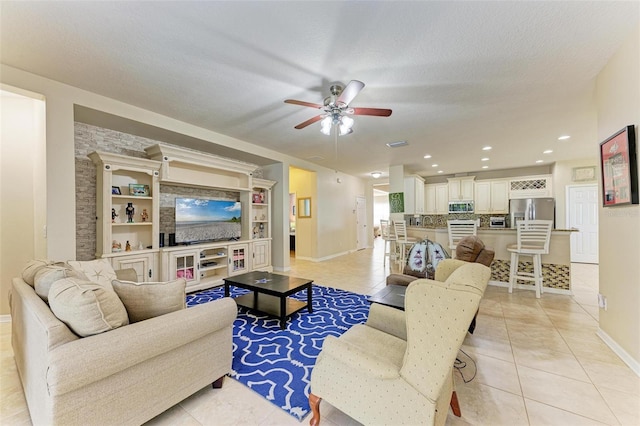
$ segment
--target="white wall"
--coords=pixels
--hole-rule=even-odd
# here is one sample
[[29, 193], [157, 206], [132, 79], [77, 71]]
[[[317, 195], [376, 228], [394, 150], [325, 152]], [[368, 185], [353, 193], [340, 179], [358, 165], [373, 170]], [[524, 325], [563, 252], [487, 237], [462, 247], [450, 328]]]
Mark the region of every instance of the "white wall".
[[6, 92], [0, 92], [0, 201], [0, 278], [0, 313], [9, 313], [7, 294], [13, 277], [18, 276], [25, 264], [31, 259], [46, 257], [46, 250], [44, 234], [46, 193], [45, 194], [45, 140], [44, 136], [45, 106], [44, 101]]
[[[599, 321], [600, 329], [618, 345], [632, 359], [627, 361], [640, 375], [640, 261], [640, 205], [626, 207], [599, 207], [599, 243], [600, 263], [599, 274], [600, 292], [608, 299], [608, 311], [600, 310]], [[640, 124], [640, 26], [630, 36], [628, 40], [610, 60], [597, 77], [596, 90], [598, 113], [598, 140], [602, 141], [629, 124], [635, 125], [636, 141], [638, 137], [638, 124]], [[600, 201], [602, 198], [601, 184], [599, 185]]]

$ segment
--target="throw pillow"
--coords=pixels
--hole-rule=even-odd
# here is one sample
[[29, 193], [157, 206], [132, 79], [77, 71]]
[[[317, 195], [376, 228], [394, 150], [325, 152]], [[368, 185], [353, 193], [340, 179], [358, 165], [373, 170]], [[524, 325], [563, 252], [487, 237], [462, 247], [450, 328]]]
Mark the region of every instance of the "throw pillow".
[[87, 280], [82, 274], [66, 266], [48, 265], [38, 269], [34, 279], [34, 287], [37, 294], [46, 302], [48, 302], [48, 296], [50, 289], [54, 282], [66, 278], [72, 277]]
[[408, 255], [406, 264], [403, 270], [403, 274], [414, 276], [418, 278], [423, 278], [434, 279], [436, 266], [443, 259], [449, 258], [448, 254], [439, 243], [426, 239], [413, 245], [410, 250]]
[[34, 281], [36, 273], [43, 267], [53, 264], [54, 262], [44, 259], [36, 259], [29, 261], [23, 269], [22, 274], [22, 278], [25, 282], [33, 287], [34, 285]]
[[68, 264], [74, 269], [84, 274], [88, 280], [101, 285], [110, 289], [112, 289], [111, 281], [117, 278], [115, 272], [108, 259], [97, 259], [92, 261], [69, 261]]
[[165, 282], [143, 282], [139, 283], [127, 281], [114, 280], [112, 284], [115, 291], [120, 298], [125, 307], [129, 317], [130, 322], [134, 323], [175, 311], [186, 308], [186, 281], [183, 277], [173, 281]]
[[129, 323], [126, 310], [116, 293], [111, 289], [96, 283], [75, 278], [65, 278], [52, 284], [48, 297], [50, 307], [55, 316], [67, 325], [73, 332], [82, 337], [94, 335], [120, 327]]

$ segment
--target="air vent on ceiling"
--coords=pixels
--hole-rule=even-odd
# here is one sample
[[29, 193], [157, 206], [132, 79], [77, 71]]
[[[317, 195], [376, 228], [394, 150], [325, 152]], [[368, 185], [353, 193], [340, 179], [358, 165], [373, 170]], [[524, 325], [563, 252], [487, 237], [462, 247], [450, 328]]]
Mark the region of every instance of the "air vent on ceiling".
[[409, 144], [405, 141], [395, 141], [397, 142], [392, 142], [385, 144], [389, 147], [392, 148], [396, 148], [408, 145]]
[[307, 160], [312, 161], [323, 161], [324, 159], [324, 157], [318, 156], [311, 156], [313, 157], [308, 157]]

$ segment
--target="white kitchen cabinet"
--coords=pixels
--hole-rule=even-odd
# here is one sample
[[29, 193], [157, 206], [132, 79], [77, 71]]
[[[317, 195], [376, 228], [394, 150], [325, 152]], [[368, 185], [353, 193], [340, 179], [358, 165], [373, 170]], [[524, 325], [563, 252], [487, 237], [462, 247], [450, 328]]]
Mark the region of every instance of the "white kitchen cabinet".
[[448, 214], [448, 184], [444, 183], [437, 184], [425, 184], [425, 214]]
[[451, 178], [448, 179], [448, 197], [449, 201], [470, 201], [474, 199], [474, 184], [475, 176], [465, 176], [467, 177]]
[[498, 180], [483, 180], [475, 182], [475, 194], [474, 198], [476, 214], [504, 214], [508, 213], [508, 180], [500, 179]]
[[553, 197], [552, 179], [552, 175], [540, 175], [538, 176], [525, 176], [511, 179], [509, 182], [509, 198], [513, 199], [534, 198], [538, 198]]
[[419, 176], [409, 176], [404, 178], [404, 214], [424, 214], [425, 195], [424, 192], [424, 179]]

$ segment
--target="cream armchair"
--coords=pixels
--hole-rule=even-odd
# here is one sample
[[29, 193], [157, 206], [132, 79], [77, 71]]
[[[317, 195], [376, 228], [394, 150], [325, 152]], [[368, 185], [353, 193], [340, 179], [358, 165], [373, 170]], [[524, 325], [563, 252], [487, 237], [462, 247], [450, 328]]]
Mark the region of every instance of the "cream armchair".
[[484, 265], [452, 260], [440, 262], [438, 278], [447, 278], [444, 282], [425, 279], [419, 279], [410, 284], [406, 291], [405, 312], [373, 303], [366, 324], [354, 326], [339, 338], [328, 336], [312, 373], [310, 403], [313, 415], [310, 424], [314, 426], [320, 423], [319, 407], [321, 398], [363, 424], [416, 424], [441, 425], [445, 423], [450, 402], [455, 411], [457, 400], [455, 396], [452, 369], [458, 352], [490, 277], [490, 269]]

